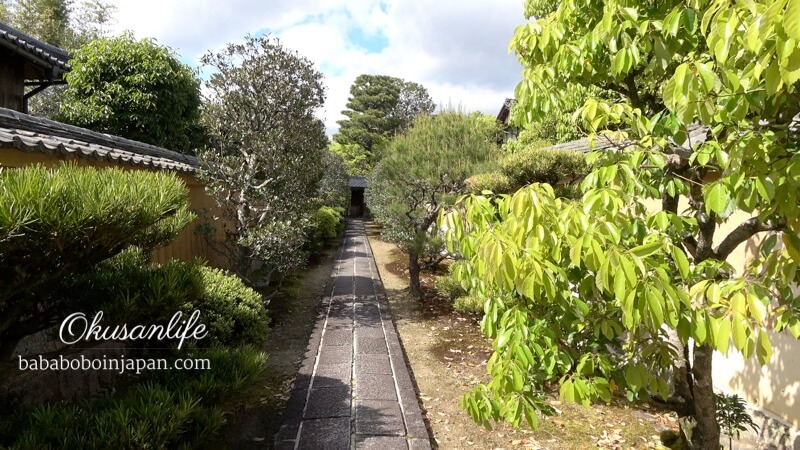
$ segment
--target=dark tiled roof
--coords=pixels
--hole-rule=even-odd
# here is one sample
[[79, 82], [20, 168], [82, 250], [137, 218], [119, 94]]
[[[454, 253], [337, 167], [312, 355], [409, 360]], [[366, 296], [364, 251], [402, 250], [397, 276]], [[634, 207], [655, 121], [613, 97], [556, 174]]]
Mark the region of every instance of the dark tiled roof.
[[349, 176], [348, 183], [348, 187], [353, 188], [367, 188], [369, 184], [367, 178], [363, 176]]
[[70, 56], [66, 51], [38, 40], [3, 23], [0, 23], [0, 46], [10, 49], [18, 53], [35, 64], [48, 69], [55, 69], [56, 72], [63, 72], [70, 71], [71, 67], [68, 63]]
[[189, 173], [196, 172], [200, 164], [196, 158], [152, 145], [111, 135], [104, 134], [46, 119], [31, 116], [0, 107], [0, 147], [12, 147], [25, 152], [36, 152], [101, 160], [128, 165], [172, 170]]
[[497, 121], [506, 124], [512, 107], [513, 107], [515, 100], [511, 98], [506, 98], [501, 108], [501, 109], [496, 118]]
[[[588, 137], [547, 147], [549, 149], [561, 149], [577, 151], [586, 153], [595, 150], [603, 150], [613, 148], [623, 148], [630, 145], [630, 141], [617, 139], [613, 135], [599, 134], [595, 136], [593, 147]], [[693, 146], [705, 140], [709, 128], [702, 126], [695, 126], [690, 129], [688, 138], [683, 145], [684, 147]]]

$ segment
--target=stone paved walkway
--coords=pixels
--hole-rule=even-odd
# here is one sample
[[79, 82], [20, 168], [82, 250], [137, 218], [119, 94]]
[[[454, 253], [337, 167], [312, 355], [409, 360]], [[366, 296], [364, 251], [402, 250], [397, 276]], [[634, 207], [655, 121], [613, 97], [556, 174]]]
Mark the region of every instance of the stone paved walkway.
[[361, 221], [348, 221], [345, 239], [340, 248], [326, 292], [323, 309], [318, 318], [307, 349], [305, 359], [297, 375], [284, 417], [284, 423], [275, 437], [275, 449], [378, 449], [383, 450], [406, 449], [431, 449], [430, 441], [387, 303], [384, 289]]

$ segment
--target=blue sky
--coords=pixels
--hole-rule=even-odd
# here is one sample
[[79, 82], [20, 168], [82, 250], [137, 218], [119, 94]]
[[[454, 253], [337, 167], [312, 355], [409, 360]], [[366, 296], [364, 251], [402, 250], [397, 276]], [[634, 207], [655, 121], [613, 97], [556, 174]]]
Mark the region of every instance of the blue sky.
[[331, 135], [338, 128], [336, 121], [341, 119], [353, 80], [362, 73], [391, 75], [424, 84], [437, 104], [459, 105], [468, 111], [479, 110], [492, 115], [498, 112], [505, 98], [511, 96], [522, 71], [513, 55], [507, 53], [508, 42], [516, 26], [524, 22], [522, 0], [441, 0], [437, 2], [418, 0], [227, 0], [223, 2], [208, 0], [111, 0], [117, 9], [113, 32], [131, 30], [137, 38], [150, 37], [174, 49], [186, 63], [197, 67], [200, 56], [208, 51], [221, 49], [226, 43], [240, 39], [247, 34], [256, 35], [270, 33], [280, 38], [284, 44], [312, 60], [324, 75], [327, 92], [326, 106], [319, 113]]

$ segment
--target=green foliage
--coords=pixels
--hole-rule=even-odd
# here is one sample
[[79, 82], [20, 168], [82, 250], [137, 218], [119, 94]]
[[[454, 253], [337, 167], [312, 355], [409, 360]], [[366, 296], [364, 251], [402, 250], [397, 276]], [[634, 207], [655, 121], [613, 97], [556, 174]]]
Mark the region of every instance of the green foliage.
[[[489, 300], [481, 326], [484, 333], [494, 339], [494, 352], [487, 366], [493, 381], [465, 395], [463, 403], [472, 417], [481, 423], [502, 419], [518, 426], [524, 418], [533, 428], [538, 422], [535, 412], [550, 413], [542, 394], [549, 383], [560, 383], [562, 398], [584, 404], [594, 401], [609, 401], [615, 391], [620, 390], [634, 400], [646, 389], [666, 397], [669, 388], [662, 375], [661, 364], [669, 364], [675, 354], [667, 343], [652, 339], [654, 333], [660, 336], [662, 323], [675, 323], [677, 310], [688, 301], [688, 295], [665, 282], [671, 275], [652, 267], [659, 262], [644, 260], [656, 245], [667, 245], [663, 237], [654, 231], [633, 232], [618, 198], [608, 197], [608, 203], [595, 202], [592, 210], [558, 198], [549, 184], [532, 184], [509, 196], [496, 198], [468, 197], [458, 206], [464, 209], [464, 217], [455, 212], [443, 217], [452, 251], [459, 253], [468, 261], [454, 270], [454, 277], [479, 301]], [[649, 276], [664, 284], [660, 292], [647, 287], [641, 303], [632, 304], [636, 312], [625, 312], [624, 307], [635, 298], [627, 292]], [[613, 250], [607, 254], [599, 250], [613, 238], [604, 235], [609, 229], [633, 251]], [[667, 303], [662, 309], [655, 305], [657, 301]]]
[[[140, 248], [131, 246], [118, 254], [97, 264], [84, 274], [76, 275], [61, 280], [59, 291], [54, 297], [69, 308], [81, 311], [103, 311], [106, 320], [112, 320], [117, 323], [139, 323], [162, 320], [170, 317], [185, 304], [193, 304], [203, 295], [205, 283], [201, 273], [202, 266], [199, 261], [188, 263], [176, 259], [163, 264], [149, 264], [147, 254]], [[66, 309], [65, 313], [74, 312]]]
[[58, 296], [60, 302], [82, 311], [104, 311], [104, 320], [115, 323], [147, 323], [167, 320], [178, 310], [188, 314], [200, 310], [200, 321], [208, 327], [209, 332], [208, 339], [200, 342], [205, 345], [219, 344], [229, 346], [251, 344], [258, 347], [264, 343], [269, 321], [266, 307], [268, 303], [255, 291], [244, 285], [240, 279], [222, 270], [206, 267], [198, 260], [191, 262], [173, 260], [163, 264], [149, 264], [145, 253], [140, 248], [130, 247], [121, 253], [98, 264], [87, 274], [65, 280]]
[[492, 172], [484, 173], [471, 176], [465, 181], [468, 187], [469, 192], [474, 193], [481, 193], [484, 191], [490, 191], [494, 193], [508, 193], [513, 191], [511, 179], [506, 175], [499, 171], [494, 171]]
[[175, 175], [164, 172], [128, 171], [117, 168], [99, 169], [65, 165], [51, 170], [38, 166], [0, 171], [0, 287], [0, 311], [5, 319], [0, 325], [0, 340], [3, 352], [10, 352], [19, 337], [47, 327], [53, 322], [55, 313], [72, 309], [72, 305], [50, 301], [58, 284], [67, 277], [86, 272], [96, 264], [133, 245], [149, 249], [171, 241], [194, 216], [188, 212], [187, 188]]
[[747, 411], [747, 404], [740, 396], [733, 394], [730, 395], [722, 393], [716, 395], [716, 407], [717, 421], [720, 427], [729, 437], [729, 448], [732, 448], [731, 441], [733, 437], [738, 439], [741, 431], [746, 431], [748, 427], [757, 434], [760, 428], [753, 422], [752, 418]]
[[333, 239], [340, 235], [344, 229], [344, 225], [343, 208], [333, 208], [326, 206], [319, 208], [313, 217], [310, 225], [310, 229], [307, 233], [308, 239], [307, 246], [313, 251], [321, 249], [324, 245], [325, 241], [329, 239]]
[[438, 293], [452, 302], [455, 310], [460, 312], [473, 314], [483, 312], [483, 303], [473, 297], [468, 296], [466, 291], [459, 281], [454, 278], [452, 274], [459, 267], [465, 263], [462, 261], [456, 261], [448, 267], [449, 275], [438, 277], [435, 282], [435, 287]]
[[454, 301], [458, 298], [466, 295], [466, 291], [461, 287], [460, 283], [450, 276], [443, 276], [437, 278], [434, 284], [437, 291], [441, 296], [453, 301]]
[[466, 179], [472, 174], [487, 168], [498, 153], [494, 140], [497, 131], [495, 123], [484, 121], [476, 116], [469, 116], [453, 111], [445, 111], [435, 116], [419, 116], [407, 133], [396, 137], [386, 151], [386, 157], [379, 162], [371, 174], [369, 187], [366, 192], [367, 202], [374, 217], [383, 227], [383, 235], [410, 254], [410, 267], [412, 290], [419, 294], [417, 263], [420, 256], [426, 253], [435, 258], [441, 249], [436, 242], [438, 232], [433, 226], [440, 209], [452, 203], [456, 195], [466, 191]]
[[550, 146], [552, 142], [538, 136], [533, 127], [522, 130], [519, 134], [516, 139], [510, 139], [501, 146], [506, 153], [513, 154], [525, 150], [542, 148]]
[[346, 172], [350, 175], [359, 175], [364, 176], [368, 175], [375, 162], [375, 156], [359, 144], [343, 144], [333, 141], [329, 147], [330, 152], [334, 153], [340, 157], [344, 162], [346, 166]]
[[479, 298], [466, 295], [458, 297], [453, 301], [453, 306], [454, 310], [462, 313], [471, 314], [482, 314], [484, 311], [484, 301]]
[[556, 186], [562, 184], [568, 186], [581, 179], [588, 171], [584, 154], [573, 150], [539, 148], [529, 147], [506, 156], [500, 161], [500, 167], [503, 174], [507, 176], [511, 183], [512, 191], [531, 183], [546, 183]]
[[325, 169], [322, 177], [319, 182], [318, 195], [319, 202], [323, 205], [334, 208], [343, 208], [349, 205], [350, 199], [350, 190], [348, 184], [348, 172], [345, 163], [339, 155], [331, 151], [323, 152], [321, 164]]
[[363, 74], [358, 76], [351, 87], [347, 109], [341, 112], [348, 118], [337, 122], [340, 126], [339, 132], [332, 138], [340, 145], [335, 151], [342, 155], [351, 170], [350, 175], [366, 175], [380, 158], [382, 150], [394, 136], [407, 130], [417, 116], [432, 113], [435, 107], [426, 89], [420, 84], [389, 76]]
[[[203, 63], [215, 70], [205, 87], [209, 95], [204, 108], [204, 121], [211, 134], [210, 146], [200, 153], [207, 165], [207, 172], [203, 174], [208, 191], [215, 196], [231, 227], [225, 229], [226, 243], [220, 251], [229, 257], [234, 271], [250, 285], [259, 282], [265, 284], [305, 262], [304, 246], [306, 237], [304, 231], [319, 205], [320, 183], [324, 176], [327, 141], [323, 124], [314, 114], [324, 101], [322, 76], [308, 59], [284, 48], [277, 39], [265, 35], [259, 38], [247, 37], [243, 43], [231, 44], [217, 54], [209, 53], [202, 58]], [[257, 274], [252, 269], [259, 264], [261, 268]]]
[[189, 152], [201, 145], [204, 138], [199, 123], [200, 100], [199, 81], [191, 69], [179, 61], [170, 49], [158, 45], [152, 40], [143, 39], [137, 42], [130, 33], [112, 38], [98, 39], [80, 48], [70, 61], [74, 69], [66, 75], [68, 85], [61, 108], [61, 119], [66, 122], [105, 133], [113, 134], [182, 152]]
[[112, 20], [116, 7], [101, 0], [85, 0], [81, 1], [67, 0], [5, 0], [0, 3], [0, 20], [29, 35], [51, 45], [71, 51], [77, 50], [81, 46], [86, 44], [92, 40], [103, 37], [107, 34], [107, 27]]
[[[537, 121], [566, 106], [576, 84], [591, 90], [574, 117], [586, 133], [625, 144], [588, 156], [593, 170], [584, 181], [582, 202], [561, 202], [546, 185], [533, 185], [494, 203], [477, 197], [465, 201], [465, 214], [447, 218], [453, 247], [472, 261], [462, 281], [472, 276], [486, 284], [470, 287], [490, 300], [482, 329], [495, 340], [495, 353], [488, 366], [493, 381], [464, 397], [469, 412], [478, 422], [502, 418], [516, 424], [532, 401], [534, 411], [541, 378], [559, 383], [562, 398], [583, 403], [606, 398], [617, 389], [631, 397], [668, 394], [661, 374], [681, 358], [663, 329], [673, 329], [678, 336], [677, 347], [692, 345], [691, 376], [700, 380], [685, 400], [697, 409], [692, 444], [704, 449], [718, 445], [719, 429], [715, 419], [711, 361], [713, 349], [727, 354], [730, 347], [765, 364], [773, 355], [768, 329], [787, 330], [800, 337], [800, 301], [789, 287], [800, 280], [800, 215], [797, 170], [798, 136], [792, 119], [800, 112], [797, 15], [792, 2], [701, 0], [648, 3], [577, 0], [557, 2], [529, 0], [526, 12], [542, 16], [517, 28], [511, 45], [524, 67], [524, 78], [515, 90], [520, 120]], [[778, 235], [765, 235], [754, 260], [745, 268], [733, 267], [727, 260], [736, 248], [758, 233], [780, 231], [784, 246], [777, 246]], [[728, 235], [714, 236], [735, 214], [751, 218], [733, 226]], [[645, 202], [662, 205], [662, 210], [648, 209]]]
[[266, 309], [268, 302], [259, 293], [248, 287], [237, 277], [223, 270], [204, 267], [200, 267], [200, 273], [202, 278], [203, 292], [196, 300], [182, 304], [181, 308], [187, 315], [196, 310], [200, 310], [202, 322], [208, 326], [210, 343], [231, 346], [246, 344], [252, 345], [258, 348], [264, 344], [269, 323]]
[[546, 142], [537, 139], [523, 138], [518, 141], [514, 140], [508, 141], [503, 148], [510, 154], [503, 155], [499, 161], [500, 171], [489, 172], [470, 177], [467, 181], [471, 193], [481, 193], [486, 190], [497, 194], [512, 193], [524, 186], [533, 183], [549, 183], [556, 189], [557, 195], [569, 198], [578, 198], [581, 194], [576, 184], [589, 172], [584, 153], [570, 150], [545, 148]]
[[179, 371], [173, 370], [151, 375], [148, 380], [114, 396], [94, 399], [77, 404], [71, 403], [44, 405], [29, 411], [19, 410], [11, 422], [17, 426], [0, 431], [0, 444], [22, 449], [83, 448], [183, 448], [200, 446], [225, 424], [225, 412], [217, 406], [233, 393], [242, 389], [257, 379], [265, 367], [265, 355], [249, 347], [234, 349], [216, 347], [211, 349], [195, 350], [180, 354], [182, 358], [208, 359], [211, 369], [200, 371]]

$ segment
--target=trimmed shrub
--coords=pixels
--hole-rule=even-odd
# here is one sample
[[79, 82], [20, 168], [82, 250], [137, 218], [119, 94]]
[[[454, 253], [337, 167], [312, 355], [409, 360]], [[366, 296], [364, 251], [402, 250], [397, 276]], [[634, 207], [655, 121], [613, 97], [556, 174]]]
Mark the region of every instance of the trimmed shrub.
[[104, 314], [104, 321], [119, 323], [141, 323], [147, 321], [158, 321], [170, 317], [185, 304], [202, 297], [204, 292], [204, 281], [200, 271], [201, 263], [197, 260], [190, 263], [174, 260], [164, 264], [148, 264], [147, 255], [143, 250], [137, 247], [130, 247], [121, 253], [98, 264], [89, 273], [63, 281], [62, 294], [58, 302], [77, 306], [79, 310], [87, 312], [102, 310]]
[[514, 190], [535, 182], [548, 184], [555, 186], [560, 183], [568, 184], [584, 176], [588, 170], [584, 154], [576, 151], [557, 149], [542, 149], [534, 148], [509, 155], [502, 159], [500, 164], [502, 172], [508, 177]]
[[188, 314], [198, 309], [201, 313], [201, 321], [208, 326], [211, 343], [233, 346], [243, 344], [251, 344], [259, 347], [264, 343], [269, 323], [266, 307], [268, 303], [259, 293], [248, 287], [236, 276], [222, 270], [205, 267], [200, 267], [202, 277], [203, 293], [197, 300], [188, 302], [182, 305], [181, 309]]
[[344, 229], [344, 208], [334, 208], [327, 206], [321, 206], [312, 218], [311, 223], [307, 232], [307, 238], [306, 247], [308, 250], [315, 251], [323, 247], [326, 240], [336, 238]]
[[150, 248], [170, 242], [194, 217], [188, 210], [188, 192], [184, 183], [174, 174], [115, 168], [98, 169], [67, 164], [51, 169], [38, 166], [1, 170], [0, 175], [0, 316], [5, 317], [0, 327], [0, 357], [9, 357], [17, 342], [25, 335], [48, 328], [61, 313], [77, 311], [76, 305], [52, 300], [63, 280], [89, 271], [93, 266], [132, 245]]
[[485, 191], [490, 191], [497, 194], [511, 193], [511, 181], [508, 176], [507, 176], [501, 172], [497, 171], [475, 175], [469, 178], [466, 181], [468, 188], [471, 193], [479, 194]]
[[437, 278], [435, 282], [435, 286], [439, 294], [449, 299], [453, 304], [454, 310], [464, 313], [475, 314], [479, 314], [483, 312], [483, 301], [474, 297], [468, 295], [467, 291], [453, 276], [454, 271], [467, 262], [461, 260], [455, 262], [448, 267], [449, 275]]
[[343, 209], [339, 208], [333, 208], [326, 206], [322, 206], [316, 213], [313, 220], [316, 226], [318, 235], [324, 239], [331, 239], [336, 238], [343, 229]]
[[248, 287], [237, 277], [225, 271], [203, 266], [199, 260], [188, 262], [174, 260], [164, 264], [147, 264], [146, 255], [140, 249], [132, 247], [113, 258], [101, 263], [91, 272], [67, 284], [63, 291], [71, 293], [67, 300], [70, 304], [81, 304], [86, 311], [104, 310], [104, 320], [117, 323], [138, 323], [170, 319], [177, 310], [189, 314], [196, 310], [200, 310], [200, 321], [206, 325], [209, 331], [207, 343], [229, 345], [252, 344], [258, 346], [263, 344], [268, 326], [267, 303], [260, 294]]

